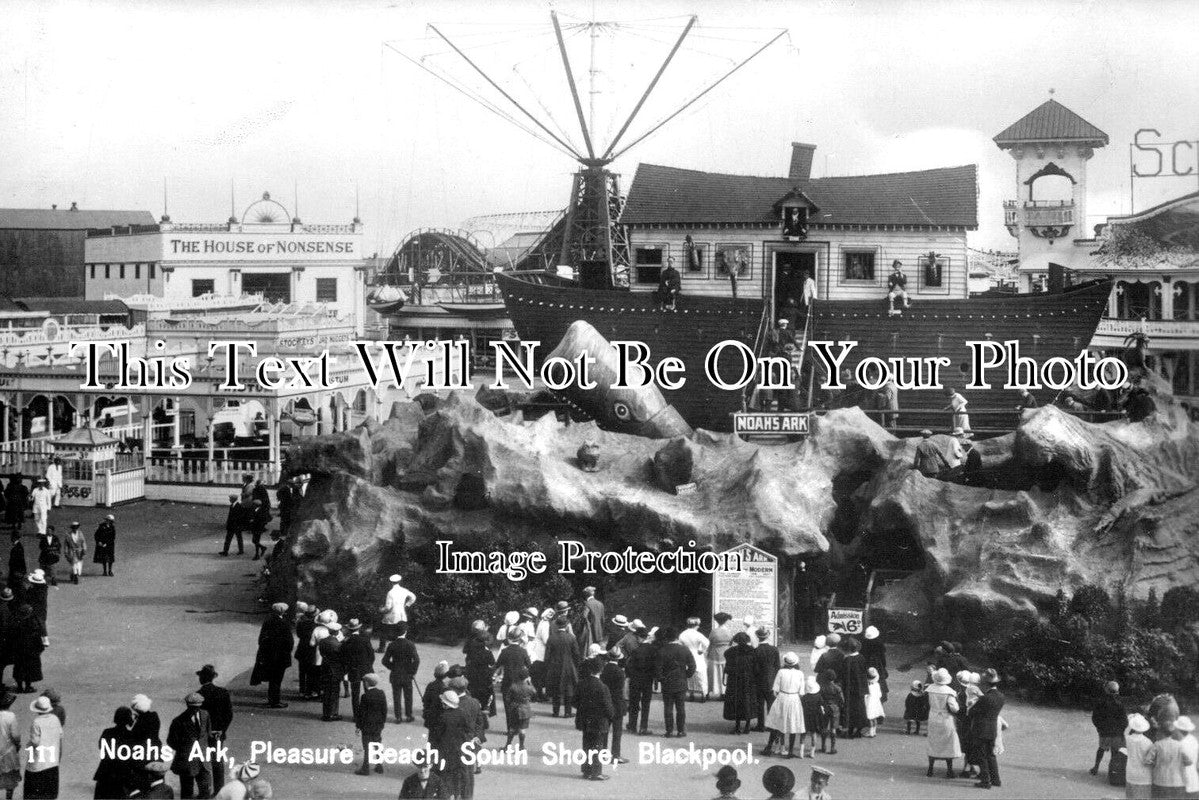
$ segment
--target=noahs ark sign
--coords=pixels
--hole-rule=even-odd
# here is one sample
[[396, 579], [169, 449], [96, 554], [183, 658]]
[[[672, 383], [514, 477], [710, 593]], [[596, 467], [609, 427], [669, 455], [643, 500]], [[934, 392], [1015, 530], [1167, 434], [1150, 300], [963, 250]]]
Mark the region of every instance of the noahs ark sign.
[[781, 434], [804, 435], [809, 434], [809, 415], [805, 413], [734, 413], [734, 432], [743, 436]]

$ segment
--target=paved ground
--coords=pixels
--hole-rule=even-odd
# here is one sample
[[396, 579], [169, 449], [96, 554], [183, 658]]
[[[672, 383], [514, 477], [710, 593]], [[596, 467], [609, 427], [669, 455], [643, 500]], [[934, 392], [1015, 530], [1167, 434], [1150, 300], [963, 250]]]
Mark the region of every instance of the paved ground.
[[[68, 712], [62, 797], [92, 797], [96, 738], [110, 722], [113, 709], [140, 692], [152, 697], [165, 725], [182, 709], [181, 698], [196, 685], [194, 671], [204, 663], [214, 663], [234, 694], [236, 717], [230, 733], [233, 756], [245, 759], [253, 739], [290, 747], [353, 746], [356, 740], [351, 722], [321, 723], [317, 704], [293, 702], [285, 711], [259, 709], [266, 688], [247, 686], [262, 611], [252, 582], [258, 562], [218, 556], [223, 518], [222, 509], [165, 503], [143, 503], [119, 509], [116, 577], [104, 579], [90, 562], [82, 586], [61, 583], [50, 595], [50, 647], [44, 658], [47, 685], [61, 690]], [[549, 718], [547, 706], [537, 706], [529, 741], [534, 757], [528, 767], [490, 766], [476, 780], [477, 797], [698, 798], [715, 797], [713, 774], [694, 767], [622, 765], [605, 784], [578, 779], [576, 767], [542, 765], [539, 750], [548, 741], [575, 747], [580, 739], [568, 720]], [[1010, 703], [1004, 714], [1011, 725], [1001, 766], [1004, 787], [989, 794], [1012, 797], [1059, 798], [1122, 797], [1124, 792], [1086, 774], [1095, 741], [1088, 715]], [[742, 797], [764, 796], [760, 774], [772, 763], [786, 764], [804, 781], [812, 762], [837, 772], [830, 789], [836, 798], [968, 797], [984, 794], [966, 781], [925, 778], [924, 739], [902, 735], [902, 691], [894, 693], [887, 709], [895, 714], [876, 739], [843, 742], [837, 756], [822, 756], [815, 761], [766, 759], [742, 769]], [[405, 768], [391, 767], [385, 776], [353, 776], [353, 767], [265, 767], [263, 771], [275, 785], [277, 797], [396, 797]], [[690, 704], [688, 730], [697, 747], [743, 748], [745, 739], [731, 736], [718, 703]], [[105, 512], [99, 509], [55, 510], [50, 521], [63, 531], [72, 518], [80, 520], [90, 535]], [[417, 725], [389, 725], [384, 743], [393, 747], [418, 747], [425, 731]], [[437, 658], [457, 659], [457, 649], [422, 645], [421, 684], [428, 681]], [[680, 739], [625, 737], [625, 755], [635, 760], [640, 741], [679, 747]], [[28, 724], [30, 695], [22, 695], [16, 707], [23, 727]], [[656, 704], [650, 727], [661, 732], [661, 709]], [[761, 748], [765, 734], [754, 734], [754, 750]], [[285, 687], [294, 691], [293, 671]]]

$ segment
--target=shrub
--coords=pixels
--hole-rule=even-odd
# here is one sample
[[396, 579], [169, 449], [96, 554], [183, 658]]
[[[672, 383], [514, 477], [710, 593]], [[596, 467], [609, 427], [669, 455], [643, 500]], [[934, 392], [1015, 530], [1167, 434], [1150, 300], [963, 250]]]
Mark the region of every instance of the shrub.
[[[1101, 694], [1105, 681], [1118, 680], [1125, 696], [1146, 698], [1161, 691], [1190, 696], [1193, 692], [1193, 677], [1196, 667], [1196, 650], [1186, 631], [1135, 625], [1143, 617], [1145, 601], [1126, 602], [1115, 608], [1102, 588], [1082, 586], [1067, 603], [1063, 597], [1046, 618], [1030, 621], [1001, 636], [983, 641], [983, 648], [992, 664], [1024, 692], [1039, 699], [1062, 704], [1088, 704]], [[1174, 600], [1181, 616], [1191, 609], [1192, 598], [1180, 593]]]

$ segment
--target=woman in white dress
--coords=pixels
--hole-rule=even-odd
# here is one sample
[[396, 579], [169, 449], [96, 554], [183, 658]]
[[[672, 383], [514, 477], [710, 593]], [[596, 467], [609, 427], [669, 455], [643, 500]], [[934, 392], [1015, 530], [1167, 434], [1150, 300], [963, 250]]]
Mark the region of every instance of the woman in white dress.
[[928, 724], [928, 741], [927, 745], [928, 767], [927, 775], [932, 778], [935, 761], [942, 760], [946, 762], [946, 778], [954, 778], [953, 761], [963, 756], [957, 733], [954, 716], [960, 709], [956, 694], [949, 685], [952, 679], [947, 670], [941, 667], [934, 672], [931, 685], [926, 690], [929, 700], [930, 708]]
[[545, 679], [546, 667], [545, 663], [546, 647], [550, 631], [551, 621], [555, 615], [554, 608], [547, 608], [542, 613], [535, 629], [535, 634], [528, 642], [526, 646], [530, 661], [530, 676], [536, 693], [535, 697], [538, 701], [542, 701], [546, 698], [545, 689]]
[[679, 637], [679, 642], [688, 648], [692, 655], [695, 667], [694, 673], [688, 680], [688, 692], [690, 700], [694, 700], [696, 695], [702, 700], [706, 700], [708, 693], [708, 676], [706, 666], [706, 656], [709, 646], [709, 639], [700, 632], [699, 627], [701, 620], [695, 616], [687, 619], [687, 629], [682, 632]]
[[724, 612], [717, 612], [713, 618], [715, 624], [709, 637], [709, 647], [707, 655], [710, 691], [720, 691], [718, 698], [724, 698], [724, 671], [725, 663], [724, 654], [731, 645], [734, 632], [729, 625], [732, 616]]
[[793, 652], [788, 652], [784, 655], [782, 667], [776, 675], [772, 688], [775, 697], [766, 716], [765, 725], [771, 731], [764, 755], [774, 755], [774, 745], [777, 741], [781, 752], [783, 736], [787, 735], [787, 757], [794, 757], [794, 748], [797, 735], [805, 733], [804, 715], [801, 698], [805, 690], [804, 674], [799, 668], [799, 656]]

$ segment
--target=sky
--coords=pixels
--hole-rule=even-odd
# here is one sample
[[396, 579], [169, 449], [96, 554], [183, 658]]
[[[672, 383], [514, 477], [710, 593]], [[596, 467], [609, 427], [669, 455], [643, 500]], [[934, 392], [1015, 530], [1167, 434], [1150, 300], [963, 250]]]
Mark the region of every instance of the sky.
[[[347, 222], [358, 212], [366, 226], [366, 249], [386, 255], [411, 231], [426, 227], [456, 227], [471, 216], [564, 208], [576, 163], [422, 71], [395, 51], [427, 55], [430, 23], [466, 46], [491, 40], [496, 46], [469, 51], [524, 94], [534, 114], [571, 126], [570, 96], [552, 45], [549, 11], [556, 8], [564, 20], [647, 20], [644, 25], [605, 29], [594, 94], [606, 132], [630, 109], [687, 14], [698, 15], [693, 61], [680, 56], [637, 122], [643, 130], [750, 49], [782, 29], [787, 34], [696, 105], [614, 162], [626, 189], [639, 162], [743, 174], [784, 175], [793, 140], [817, 144], [813, 175], [851, 175], [973, 164], [980, 168], [979, 229], [968, 236], [975, 248], [1015, 248], [1002, 223], [1002, 200], [1016, 197], [1014, 164], [990, 138], [1051, 96], [1109, 134], [1111, 143], [1089, 162], [1088, 226], [1130, 209], [1130, 145], [1138, 128], [1156, 128], [1162, 141], [1199, 140], [1198, 3], [1181, 0], [1048, 0], [800, 2], [464, 2], [291, 0], [158, 2], [0, 0], [0, 207], [145, 208], [182, 222], [220, 222], [267, 191], [309, 223]], [[1199, 189], [1199, 149], [1178, 148], [1178, 166], [1197, 175], [1136, 180], [1136, 209]], [[574, 35], [569, 50], [581, 83], [587, 81], [587, 37]], [[470, 69], [437, 54], [425, 62], [453, 77]], [[1143, 172], [1153, 165], [1152, 154], [1137, 155]], [[512, 37], [518, 29], [541, 38]]]

